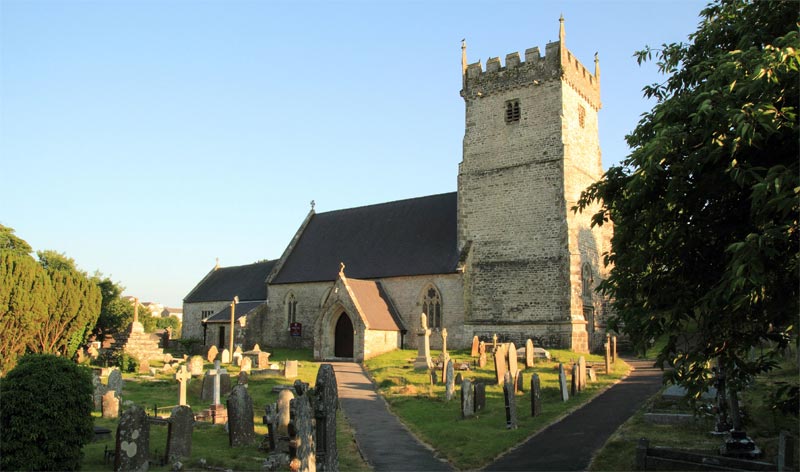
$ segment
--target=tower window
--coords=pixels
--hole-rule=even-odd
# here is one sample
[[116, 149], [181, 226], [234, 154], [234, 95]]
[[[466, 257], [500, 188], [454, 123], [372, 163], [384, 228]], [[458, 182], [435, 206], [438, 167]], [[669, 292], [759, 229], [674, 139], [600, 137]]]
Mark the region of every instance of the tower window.
[[431, 286], [425, 292], [422, 304], [423, 312], [428, 316], [428, 324], [430, 328], [442, 328], [441, 297], [437, 289]]
[[505, 122], [508, 123], [519, 122], [520, 118], [520, 110], [519, 99], [511, 100], [506, 102], [505, 115]]
[[578, 118], [579, 126], [584, 129], [586, 111], [584, 107], [580, 105], [578, 107]]

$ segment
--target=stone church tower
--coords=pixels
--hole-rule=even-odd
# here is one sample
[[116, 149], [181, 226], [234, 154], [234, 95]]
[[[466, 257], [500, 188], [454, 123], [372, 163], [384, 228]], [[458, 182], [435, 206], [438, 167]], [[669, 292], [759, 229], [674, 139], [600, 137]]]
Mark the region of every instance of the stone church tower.
[[590, 211], [578, 215], [571, 210], [584, 189], [603, 175], [598, 134], [598, 112], [600, 108], [599, 65], [596, 57], [592, 74], [566, 49], [564, 19], [560, 18], [559, 40], [546, 45], [544, 58], [537, 47], [526, 50], [523, 62], [518, 53], [507, 54], [504, 67], [498, 58], [489, 58], [484, 71], [480, 62], [467, 65], [465, 44], [462, 49], [463, 96], [466, 110], [463, 156], [458, 175], [458, 234], [463, 274], [465, 328], [481, 336], [496, 333], [515, 341], [532, 336], [540, 345], [559, 346], [583, 352], [598, 345], [604, 323], [603, 302], [593, 289], [605, 275], [601, 255], [608, 250], [611, 225], [590, 229]]

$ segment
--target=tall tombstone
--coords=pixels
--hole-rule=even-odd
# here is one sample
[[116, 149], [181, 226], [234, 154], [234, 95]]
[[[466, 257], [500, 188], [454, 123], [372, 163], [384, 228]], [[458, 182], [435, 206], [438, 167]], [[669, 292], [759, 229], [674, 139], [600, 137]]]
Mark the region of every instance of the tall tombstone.
[[446, 328], [443, 328], [440, 333], [442, 340], [442, 353], [443, 359], [450, 356], [449, 355], [447, 349], [447, 341], [448, 333]]
[[474, 400], [474, 391], [472, 386], [472, 382], [468, 379], [464, 379], [461, 383], [461, 408], [462, 418], [467, 418], [473, 416], [475, 411]]
[[573, 363], [571, 370], [571, 396], [577, 396], [579, 389], [579, 368], [577, 363]]
[[609, 375], [611, 372], [611, 363], [610, 344], [611, 343], [608, 342], [604, 343], [605, 353], [605, 363], [606, 375]]
[[336, 418], [338, 406], [338, 390], [335, 372], [331, 364], [322, 364], [318, 370], [314, 392], [315, 396], [314, 411], [316, 430], [316, 464], [321, 471], [328, 472], [338, 471], [338, 450], [336, 440]]
[[290, 401], [290, 409], [291, 421], [288, 427], [290, 439], [289, 454], [291, 458], [289, 468], [295, 471], [312, 472], [316, 472], [316, 451], [313, 418], [314, 414], [308, 395], [301, 395]]
[[221, 358], [221, 362], [224, 364], [230, 364], [231, 360], [231, 355], [230, 351], [226, 348], [222, 350]]
[[541, 389], [540, 384], [540, 380], [538, 374], [534, 373], [531, 378], [531, 416], [535, 417], [541, 414], [542, 410]]
[[114, 390], [118, 398], [122, 398], [122, 391], [124, 382], [120, 370], [115, 368], [108, 374], [107, 386], [109, 390]]
[[137, 405], [133, 405], [121, 414], [116, 433], [114, 471], [147, 471], [149, 466], [149, 424], [145, 411]]
[[471, 357], [478, 357], [479, 355], [479, 339], [477, 336], [473, 336], [472, 344], [471, 349]]
[[524, 373], [522, 370], [518, 370], [516, 374], [514, 379], [515, 383], [515, 392], [524, 392]]
[[568, 390], [566, 376], [564, 368], [563, 363], [559, 363], [559, 385], [562, 401], [564, 402], [568, 401], [569, 397], [569, 392]]
[[486, 384], [482, 383], [474, 383], [474, 412], [477, 413], [486, 409], [486, 397], [485, 390]]
[[428, 370], [432, 368], [433, 364], [430, 355], [430, 330], [427, 324], [427, 315], [422, 312], [420, 319], [420, 328], [417, 332], [418, 340], [417, 338], [418, 354], [414, 362], [414, 370]]
[[291, 390], [282, 390], [279, 394], [277, 403], [278, 425], [277, 434], [278, 438], [288, 436], [288, 427], [290, 419], [290, 403], [293, 398], [294, 400], [294, 395]]
[[245, 385], [236, 385], [232, 390], [227, 400], [228, 420], [229, 444], [232, 447], [251, 445], [255, 438], [253, 416], [254, 416], [252, 400]]
[[166, 451], [165, 456], [169, 462], [182, 457], [187, 458], [191, 456], [192, 437], [194, 424], [194, 414], [191, 408], [185, 405], [173, 407], [169, 420]]
[[298, 373], [298, 360], [286, 360], [284, 368], [284, 378], [293, 378], [297, 377]]
[[446, 367], [446, 373], [445, 380], [446, 386], [445, 397], [446, 401], [450, 401], [454, 394], [454, 369], [452, 360], [448, 360]]
[[505, 404], [506, 418], [506, 429], [517, 429], [517, 422], [516, 399], [514, 392], [514, 381], [510, 372], [506, 372], [504, 378], [503, 388]]
[[204, 371], [204, 358], [198, 355], [195, 355], [190, 358], [188, 363], [188, 367], [189, 371], [192, 376], [198, 376], [203, 375]]
[[[220, 395], [225, 395], [229, 393], [231, 389], [231, 385], [230, 374], [224, 369], [218, 367], [208, 371], [203, 379], [201, 391], [201, 399], [204, 401], [208, 401], [213, 402], [214, 396], [214, 387], [218, 377], [219, 380], [219, 391]], [[219, 363], [218, 359], [215, 363]]]
[[478, 365], [480, 368], [484, 368], [486, 366], [487, 362], [487, 357], [485, 352], [483, 352], [479, 354]]
[[525, 350], [526, 358], [526, 368], [530, 368], [534, 367], [534, 348], [533, 343], [531, 339], [527, 339], [526, 344]]
[[209, 363], [213, 363], [216, 359], [219, 353], [218, 349], [216, 345], [212, 345], [209, 349], [207, 353], [206, 359], [207, 359]]
[[585, 390], [587, 382], [587, 378], [586, 361], [584, 356], [580, 356], [578, 360], [578, 370], [579, 368], [578, 377], [578, 390], [581, 391]]
[[505, 374], [507, 371], [507, 367], [506, 360], [501, 350], [497, 350], [494, 356], [495, 370], [496, 380], [498, 385], [502, 385]]
[[617, 336], [612, 336], [611, 339], [611, 358], [612, 364], [616, 364], [617, 354]]
[[513, 342], [507, 345], [507, 350], [508, 370], [511, 374], [513, 378], [515, 376], [518, 370], [518, 364], [517, 351], [515, 346]]
[[116, 396], [114, 390], [108, 390], [102, 397], [102, 417], [108, 419], [115, 419], [119, 416], [119, 412], [120, 398]]
[[442, 381], [446, 384], [447, 376], [447, 365], [450, 360], [450, 358], [449, 354], [443, 353], [442, 356], [441, 373], [441, 377]]

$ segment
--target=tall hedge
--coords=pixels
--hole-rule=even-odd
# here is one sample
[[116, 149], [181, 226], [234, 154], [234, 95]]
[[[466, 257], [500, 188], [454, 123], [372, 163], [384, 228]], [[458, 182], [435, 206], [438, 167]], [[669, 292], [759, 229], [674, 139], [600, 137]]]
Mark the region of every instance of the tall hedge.
[[89, 370], [61, 357], [44, 354], [31, 354], [22, 358], [0, 383], [0, 470], [76, 470], [80, 468], [83, 446], [93, 439], [92, 400], [93, 387]]

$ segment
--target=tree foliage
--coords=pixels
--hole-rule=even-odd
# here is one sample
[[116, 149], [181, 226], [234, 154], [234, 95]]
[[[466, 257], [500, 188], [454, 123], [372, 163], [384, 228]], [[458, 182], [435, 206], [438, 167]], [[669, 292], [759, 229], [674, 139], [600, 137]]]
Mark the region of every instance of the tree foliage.
[[16, 368], [10, 371], [0, 386], [0, 470], [79, 470], [83, 446], [93, 439], [92, 398], [93, 387], [89, 370], [68, 360], [51, 355], [29, 355], [22, 358]]
[[657, 357], [659, 365], [674, 367], [670, 380], [686, 385], [694, 395], [709, 386], [708, 360], [715, 358], [733, 381], [741, 383], [774, 366], [778, 352], [795, 339], [798, 316], [798, 222], [800, 191], [797, 109], [798, 103], [798, 10], [796, 2], [723, 0], [708, 5], [701, 13], [702, 21], [688, 44], [668, 44], [657, 50], [648, 48], [636, 54], [640, 63], [656, 58], [658, 69], [668, 77], [665, 82], [644, 88], [645, 95], [658, 101], [626, 139], [633, 152], [583, 193], [576, 209], [584, 209], [599, 201], [602, 209], [593, 216], [593, 224], [615, 223], [611, 252], [604, 257], [614, 267], [599, 289], [612, 298], [616, 313], [611, 325], [624, 332], [640, 347], [653, 338], [664, 336], [669, 340]]
[[15, 235], [13, 229], [0, 224], [0, 250], [16, 252], [22, 254], [28, 254], [32, 252], [31, 246], [25, 241]]

